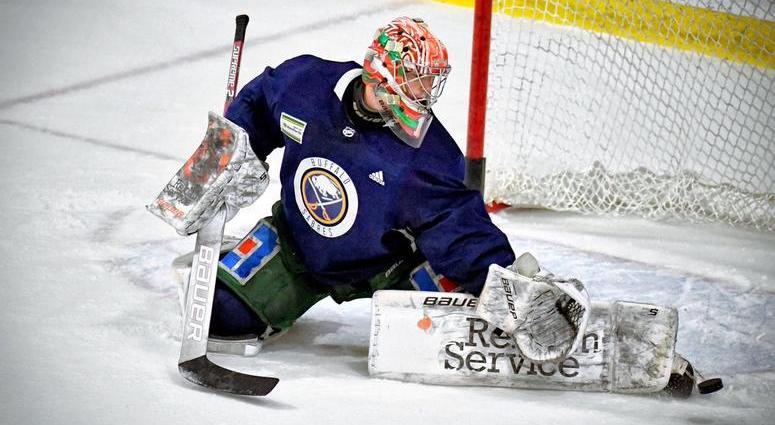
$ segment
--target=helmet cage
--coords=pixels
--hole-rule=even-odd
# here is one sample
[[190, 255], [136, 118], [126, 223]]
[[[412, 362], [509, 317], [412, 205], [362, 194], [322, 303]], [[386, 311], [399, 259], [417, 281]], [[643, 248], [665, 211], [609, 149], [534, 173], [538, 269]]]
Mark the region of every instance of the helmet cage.
[[398, 92], [407, 96], [406, 102], [412, 105], [417, 111], [429, 111], [438, 100], [443, 92], [450, 70], [450, 66], [433, 66], [421, 64], [417, 64], [405, 58], [402, 66], [397, 67], [396, 72], [399, 74], [395, 80], [403, 82], [397, 84]]
[[430, 31], [422, 19], [401, 17], [392, 21], [388, 26], [378, 29], [366, 54], [363, 66], [363, 81], [368, 84], [374, 84], [375, 93], [380, 106], [380, 113], [386, 124], [401, 140], [414, 147], [419, 147], [433, 119], [431, 108], [436, 103], [443, 92], [450, 69], [448, 65], [446, 48]]

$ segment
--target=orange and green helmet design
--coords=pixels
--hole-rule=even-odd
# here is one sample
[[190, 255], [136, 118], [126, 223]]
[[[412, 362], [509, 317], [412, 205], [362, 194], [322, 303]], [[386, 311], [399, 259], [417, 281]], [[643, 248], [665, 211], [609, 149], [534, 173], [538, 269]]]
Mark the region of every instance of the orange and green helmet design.
[[432, 120], [431, 108], [441, 95], [450, 69], [447, 50], [443, 43], [431, 32], [428, 26], [422, 19], [403, 17], [399, 17], [377, 31], [367, 52], [363, 67], [363, 83], [376, 85], [375, 91], [381, 107], [381, 114], [396, 135], [409, 145], [419, 147]]

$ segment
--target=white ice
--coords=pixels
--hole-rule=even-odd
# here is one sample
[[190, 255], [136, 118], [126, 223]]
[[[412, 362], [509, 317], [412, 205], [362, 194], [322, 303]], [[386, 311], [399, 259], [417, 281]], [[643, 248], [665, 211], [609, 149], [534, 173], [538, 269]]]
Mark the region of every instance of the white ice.
[[[340, 305], [326, 300], [318, 304], [285, 336], [255, 358], [219, 358], [224, 365], [281, 378], [281, 382], [269, 398], [251, 399], [217, 394], [189, 385], [177, 373], [180, 326], [176, 289], [170, 268], [171, 259], [193, 248], [193, 239], [181, 237], [143, 209], [200, 141], [208, 109], [221, 109], [235, 14], [246, 13], [251, 17], [242, 69], [242, 83], [287, 58], [306, 52], [337, 60], [360, 59], [376, 27], [397, 15], [422, 15], [450, 47], [454, 69], [437, 113], [459, 142], [465, 141], [472, 11], [431, 2], [358, 0], [293, 2], [96, 0], [25, 1], [0, 1], [0, 116], [1, 170], [0, 259], [0, 424], [160, 423], [352, 424], [423, 423], [766, 423], [775, 417], [772, 392], [775, 381], [775, 302], [775, 235], [723, 226], [654, 223], [632, 218], [602, 218], [544, 211], [509, 211], [494, 217], [518, 251], [531, 250], [550, 270], [582, 278], [594, 299], [623, 299], [676, 305], [681, 314], [678, 348], [705, 374], [725, 378], [724, 392], [679, 402], [657, 397], [471, 387], [444, 387], [369, 379], [366, 362], [370, 309], [368, 299]], [[275, 182], [260, 203], [240, 213], [226, 228], [229, 234], [240, 235], [267, 211], [279, 192]], [[280, 152], [269, 157], [276, 177]]]

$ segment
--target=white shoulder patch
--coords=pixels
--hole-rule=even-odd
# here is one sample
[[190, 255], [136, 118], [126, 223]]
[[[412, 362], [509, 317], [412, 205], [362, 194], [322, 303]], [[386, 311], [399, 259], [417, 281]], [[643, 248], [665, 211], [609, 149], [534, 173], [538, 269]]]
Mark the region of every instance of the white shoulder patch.
[[348, 85], [356, 78], [361, 76], [363, 71], [361, 68], [356, 68], [349, 71], [342, 75], [335, 86], [334, 90], [336, 94], [340, 101], [342, 100], [344, 93]]

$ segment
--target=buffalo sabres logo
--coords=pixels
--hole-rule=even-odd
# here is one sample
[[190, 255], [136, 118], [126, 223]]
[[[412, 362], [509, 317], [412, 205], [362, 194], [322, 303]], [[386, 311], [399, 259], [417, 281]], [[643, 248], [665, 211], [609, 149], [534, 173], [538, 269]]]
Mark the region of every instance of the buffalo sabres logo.
[[338, 224], [345, 215], [347, 208], [347, 198], [344, 194], [344, 190], [340, 181], [334, 176], [324, 170], [317, 170], [313, 169], [305, 173], [302, 177], [301, 189], [305, 208], [311, 213], [313, 218], [319, 223], [330, 226]]
[[302, 160], [295, 174], [294, 183], [296, 202], [303, 217], [310, 227], [322, 236], [333, 238], [344, 234], [351, 228], [356, 218], [358, 206], [358, 199], [355, 187], [348, 174], [337, 164], [325, 158], [313, 157]]

